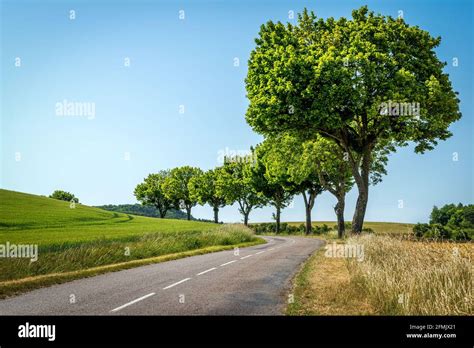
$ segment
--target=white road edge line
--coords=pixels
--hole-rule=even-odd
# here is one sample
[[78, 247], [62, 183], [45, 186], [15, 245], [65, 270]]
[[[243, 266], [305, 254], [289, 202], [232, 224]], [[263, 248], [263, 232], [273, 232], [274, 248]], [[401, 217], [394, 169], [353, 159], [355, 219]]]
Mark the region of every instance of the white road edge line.
[[252, 254], [239, 258], [241, 259], [245, 259], [254, 255]]
[[216, 267], [212, 267], [214, 268], [211, 268], [207, 270], [201, 272], [197, 274], [197, 276], [202, 275], [211, 271], [216, 270]]
[[172, 284], [162, 289], [165, 290], [171, 288], [182, 283], [191, 279], [192, 278], [186, 278], [182, 280]]
[[155, 295], [155, 292], [153, 292], [151, 293], [136, 299], [121, 306], [111, 310], [110, 312], [115, 312], [120, 310], [131, 305], [147, 298], [151, 296]]
[[237, 260], [234, 260], [230, 261], [226, 263], [220, 265], [221, 267], [232, 263], [237, 262]]

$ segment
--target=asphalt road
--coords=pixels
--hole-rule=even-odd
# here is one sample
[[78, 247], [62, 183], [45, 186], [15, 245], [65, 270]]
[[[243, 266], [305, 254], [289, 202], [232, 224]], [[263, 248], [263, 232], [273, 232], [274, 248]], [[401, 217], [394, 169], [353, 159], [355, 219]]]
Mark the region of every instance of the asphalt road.
[[288, 293], [291, 289], [291, 280], [304, 260], [323, 244], [321, 240], [298, 237], [265, 237], [269, 243], [238, 250], [238, 254], [233, 250], [202, 255], [109, 273], [36, 290], [0, 301], [0, 315], [276, 315], [281, 314], [288, 300]]

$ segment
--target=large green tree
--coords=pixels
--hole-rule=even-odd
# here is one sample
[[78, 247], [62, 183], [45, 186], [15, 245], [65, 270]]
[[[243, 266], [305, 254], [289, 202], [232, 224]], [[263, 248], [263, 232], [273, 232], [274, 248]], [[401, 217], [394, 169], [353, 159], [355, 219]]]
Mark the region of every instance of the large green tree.
[[270, 183], [282, 185], [291, 193], [301, 193], [304, 201], [306, 221], [305, 226], [305, 233], [309, 235], [312, 231], [312, 223], [311, 215], [317, 196], [324, 191], [317, 172], [315, 166], [304, 165], [309, 162], [305, 157], [308, 153], [305, 149], [303, 140], [289, 134], [280, 134], [280, 135], [269, 137], [259, 146], [260, 150], [263, 154], [262, 161], [265, 165], [266, 169], [266, 176]]
[[169, 170], [162, 170], [157, 173], [153, 174], [149, 174], [147, 178], [145, 178], [143, 182], [137, 185], [134, 191], [134, 194], [137, 200], [141, 202], [144, 205], [152, 205], [156, 207], [159, 212], [161, 218], [165, 217], [167, 212], [172, 206], [172, 201], [165, 196], [163, 188], [163, 184], [170, 174]]
[[320, 137], [319, 136], [316, 141], [307, 141], [303, 143], [303, 153], [301, 165], [309, 170], [318, 174], [319, 181], [325, 190], [329, 192], [336, 197], [337, 202], [334, 208], [337, 217], [338, 237], [341, 238], [345, 235], [345, 222], [344, 218], [345, 200], [346, 193], [353, 187], [353, 180], [347, 154], [340, 149], [334, 141]]
[[295, 193], [296, 193], [291, 182], [285, 181], [281, 176], [278, 181], [271, 177], [267, 171], [265, 160], [266, 160], [266, 152], [269, 148], [263, 143], [256, 147], [255, 151], [256, 157], [256, 162], [252, 170], [252, 177], [253, 185], [258, 193], [262, 195], [267, 201], [271, 205], [275, 208], [274, 218], [276, 223], [276, 233], [278, 234], [280, 231], [281, 211], [289, 205]]
[[254, 165], [254, 154], [247, 156], [236, 156], [232, 158], [225, 158], [223, 168], [219, 171], [216, 186], [216, 191], [218, 195], [224, 197], [226, 203], [230, 205], [236, 203], [238, 204], [241, 215], [242, 213], [244, 225], [248, 226], [249, 214], [253, 209], [261, 207], [266, 204], [265, 198], [260, 195], [255, 187], [252, 175], [252, 169]]
[[457, 95], [453, 90], [447, 74], [443, 72], [444, 63], [438, 59], [435, 49], [442, 41], [418, 27], [408, 25], [403, 19], [374, 14], [364, 7], [352, 12], [352, 19], [320, 19], [306, 10], [299, 17], [296, 25], [269, 22], [261, 26], [255, 49], [251, 53], [246, 81], [247, 96], [250, 102], [246, 115], [247, 122], [258, 132], [268, 135], [291, 131], [308, 136], [319, 134], [332, 140], [347, 154], [351, 171], [358, 189], [358, 197], [353, 218], [353, 232], [361, 232], [368, 200], [370, 179], [376, 154], [395, 151], [397, 146], [404, 146], [413, 141], [415, 152], [420, 153], [434, 148], [439, 140], [444, 140], [451, 136], [448, 126], [461, 117]]
[[163, 192], [166, 198], [172, 202], [173, 206], [177, 209], [184, 209], [187, 214], [187, 219], [191, 220], [191, 209], [197, 204], [197, 200], [195, 197], [191, 197], [188, 184], [192, 178], [202, 174], [202, 171], [198, 168], [187, 166], [173, 168], [170, 172], [168, 177], [164, 181], [162, 185]]
[[222, 168], [216, 168], [195, 176], [190, 179], [188, 186], [191, 198], [199, 202], [200, 205], [209, 204], [213, 208], [214, 216], [214, 222], [217, 223], [219, 222], [218, 214], [220, 208], [224, 207], [226, 203], [225, 199], [221, 196], [217, 194], [216, 185], [217, 179]]

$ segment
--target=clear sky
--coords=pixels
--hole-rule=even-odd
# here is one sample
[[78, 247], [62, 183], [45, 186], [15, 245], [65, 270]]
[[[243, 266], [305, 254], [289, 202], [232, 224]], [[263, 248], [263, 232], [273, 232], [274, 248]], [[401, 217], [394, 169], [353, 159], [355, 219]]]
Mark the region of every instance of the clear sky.
[[[350, 17], [351, 10], [367, 4], [371, 10], [396, 17], [401, 10], [406, 21], [443, 38], [437, 54], [444, 61], [454, 87], [459, 93], [463, 118], [451, 127], [454, 136], [424, 155], [414, 154], [412, 147], [401, 149], [390, 157], [388, 174], [380, 184], [371, 188], [366, 221], [426, 222], [433, 206], [452, 202], [473, 203], [473, 7], [471, 1], [446, 0], [438, 1], [188, 1], [42, 1], [1, 0], [1, 188], [46, 195], [58, 188], [72, 192], [86, 205], [134, 203], [133, 189], [148, 173], [183, 165], [192, 165], [207, 169], [217, 166], [221, 151], [243, 151], [262, 140], [245, 122], [244, 116], [247, 105], [244, 83], [248, 59], [261, 24], [269, 20], [294, 22], [288, 11], [300, 12], [305, 6], [321, 17]], [[312, 217], [318, 220], [334, 220], [334, 198], [326, 193], [317, 199]], [[65, 100], [95, 107], [95, 113], [88, 115], [58, 115], [57, 104]], [[303, 198], [296, 197], [293, 206], [283, 212], [282, 219], [288, 221], [304, 220]], [[264, 208], [251, 213], [250, 221], [270, 221], [272, 208]], [[221, 218], [225, 221], [240, 221], [236, 206], [222, 209]], [[357, 194], [355, 189], [347, 196], [346, 219], [351, 219]], [[212, 212], [209, 207], [195, 207], [193, 216], [212, 219]], [[453, 58], [457, 58], [458, 66], [453, 66]], [[457, 153], [457, 161], [453, 160], [453, 153]]]

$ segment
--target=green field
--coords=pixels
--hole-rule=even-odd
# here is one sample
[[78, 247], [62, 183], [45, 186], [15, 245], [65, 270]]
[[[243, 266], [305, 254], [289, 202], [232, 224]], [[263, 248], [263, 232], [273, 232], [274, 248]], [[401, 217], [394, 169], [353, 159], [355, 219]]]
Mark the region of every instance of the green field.
[[0, 245], [20, 245], [33, 244], [38, 246], [38, 261], [32, 262], [26, 258], [0, 257], [0, 296], [2, 283], [31, 277], [76, 271], [102, 266], [152, 258], [164, 255], [176, 254], [192, 251], [200, 252], [208, 247], [210, 252], [238, 245], [253, 244], [261, 242], [250, 230], [239, 225], [221, 225], [203, 222], [152, 218], [112, 212], [77, 204], [72, 209], [69, 203], [40, 196], [4, 190], [0, 190]]

